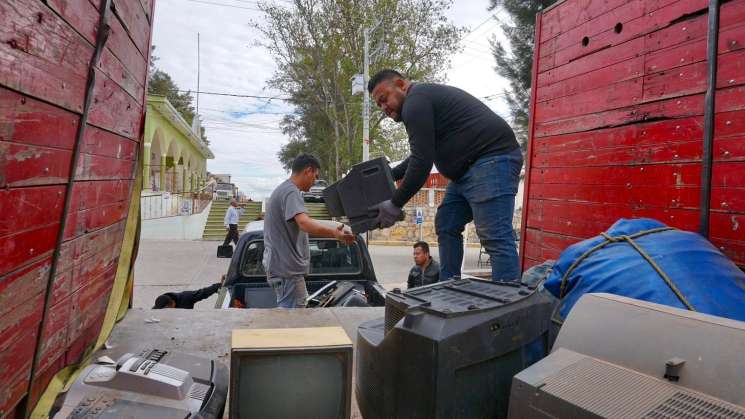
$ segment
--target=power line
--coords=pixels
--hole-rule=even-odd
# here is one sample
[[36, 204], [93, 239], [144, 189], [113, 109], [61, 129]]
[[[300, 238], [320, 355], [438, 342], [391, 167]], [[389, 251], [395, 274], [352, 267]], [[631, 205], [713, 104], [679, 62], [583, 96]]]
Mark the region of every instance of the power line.
[[217, 6], [248, 10], [257, 11], [262, 11], [261, 9], [249, 7], [233, 5], [212, 2], [208, 1], [200, 0], [185, 0], [191, 2], [204, 4]]
[[[188, 90], [176, 90], [177, 92], [188, 93], [212, 95], [221, 96], [238, 97], [259, 99], [276, 100], [280, 100], [287, 101], [291, 99], [285, 98], [278, 96], [266, 96], [256, 95], [240, 94], [217, 92], [211, 92]], [[198, 1], [196, 0], [188, 0], [191, 1]]]

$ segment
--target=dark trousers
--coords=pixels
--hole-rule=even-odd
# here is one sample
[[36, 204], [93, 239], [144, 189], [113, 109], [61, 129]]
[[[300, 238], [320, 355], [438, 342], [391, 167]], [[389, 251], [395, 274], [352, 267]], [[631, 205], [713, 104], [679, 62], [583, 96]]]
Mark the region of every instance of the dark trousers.
[[236, 224], [231, 224], [230, 223], [228, 232], [227, 232], [223, 246], [228, 245], [232, 240], [237, 246], [239, 238], [238, 225]]

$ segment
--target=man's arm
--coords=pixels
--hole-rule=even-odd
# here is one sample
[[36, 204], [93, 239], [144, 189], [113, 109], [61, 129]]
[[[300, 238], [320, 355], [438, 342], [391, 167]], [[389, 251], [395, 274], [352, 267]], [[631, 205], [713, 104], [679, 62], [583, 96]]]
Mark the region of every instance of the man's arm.
[[406, 172], [409, 162], [409, 157], [408, 157], [398, 165], [395, 167], [391, 169], [392, 174], [394, 181], [398, 181], [402, 179], [404, 176]]
[[411, 152], [410, 156], [406, 159], [407, 165], [401, 186], [397, 189], [391, 201], [399, 208], [404, 206], [419, 190], [423, 186], [431, 171], [435, 155], [434, 109], [430, 100], [422, 95], [415, 95], [407, 99], [405, 120]]
[[224, 226], [227, 230], [228, 229], [229, 221], [230, 209], [233, 207], [228, 207], [228, 209], [225, 214], [224, 219]]
[[182, 298], [186, 297], [190, 299], [193, 304], [205, 299], [217, 292], [221, 284], [220, 283], [216, 283], [207, 287], [193, 291], [188, 291], [180, 293]]
[[350, 231], [344, 229], [344, 225], [341, 224], [336, 228], [329, 227], [314, 220], [305, 213], [299, 213], [295, 215], [294, 220], [301, 230], [313, 236], [329, 238], [333, 238], [346, 244], [352, 244], [355, 240], [354, 234]]

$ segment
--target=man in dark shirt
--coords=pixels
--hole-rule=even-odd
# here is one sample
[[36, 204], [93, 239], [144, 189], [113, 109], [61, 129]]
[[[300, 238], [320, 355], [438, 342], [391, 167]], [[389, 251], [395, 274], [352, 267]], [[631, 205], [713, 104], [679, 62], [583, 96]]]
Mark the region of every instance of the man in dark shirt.
[[463, 231], [466, 224], [473, 220], [480, 240], [490, 256], [493, 281], [517, 280], [520, 276], [512, 221], [516, 194], [522, 165], [522, 154], [513, 131], [506, 122], [475, 97], [457, 88], [445, 85], [411, 82], [393, 70], [383, 70], [371, 78], [367, 87], [376, 103], [384, 113], [395, 121], [404, 123], [409, 137], [410, 153], [408, 158], [392, 170], [395, 180], [404, 179], [392, 199], [378, 205], [378, 221], [381, 228], [391, 227], [401, 215], [402, 208], [422, 186], [429, 176], [433, 163], [443, 175], [451, 181], [437, 213], [435, 223], [438, 238], [442, 281], [459, 274], [463, 256]]
[[413, 253], [415, 264], [410, 271], [407, 282], [407, 288], [410, 289], [439, 282], [439, 274], [440, 268], [438, 263], [430, 255], [429, 244], [423, 241], [418, 241], [413, 245], [414, 251]]
[[218, 291], [222, 283], [216, 283], [208, 287], [192, 291], [185, 291], [177, 293], [166, 293], [157, 297], [154, 304], [153, 309], [172, 308], [193, 309], [194, 304], [209, 297]]

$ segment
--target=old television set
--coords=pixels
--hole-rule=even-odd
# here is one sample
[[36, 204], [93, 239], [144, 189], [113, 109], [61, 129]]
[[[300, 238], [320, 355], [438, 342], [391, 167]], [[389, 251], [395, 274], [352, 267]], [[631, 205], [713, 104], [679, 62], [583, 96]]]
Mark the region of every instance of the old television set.
[[389, 292], [386, 297], [385, 318], [364, 323], [358, 328], [355, 390], [360, 411], [365, 419], [438, 419], [503, 418], [507, 416], [511, 381], [515, 374], [547, 355], [550, 317], [554, 301], [536, 286], [510, 282], [501, 283], [474, 279], [449, 280], [403, 292]]
[[352, 342], [341, 327], [316, 327], [310, 328], [257, 329], [234, 330], [232, 334], [229, 409], [229, 418], [234, 419], [281, 419], [296, 418], [319, 419], [349, 419], [351, 411]]
[[376, 220], [377, 212], [369, 208], [386, 200], [391, 199], [396, 189], [391, 170], [385, 158], [381, 157], [354, 165], [346, 176], [323, 190], [324, 199], [330, 215], [337, 217], [347, 217], [353, 232], [359, 234], [377, 228]]
[[745, 322], [738, 321], [608, 294], [585, 294], [575, 305], [565, 321], [549, 356], [516, 375], [512, 385], [509, 412], [510, 419], [567, 417], [576, 418], [717, 418], [726, 419], [745, 418]]

